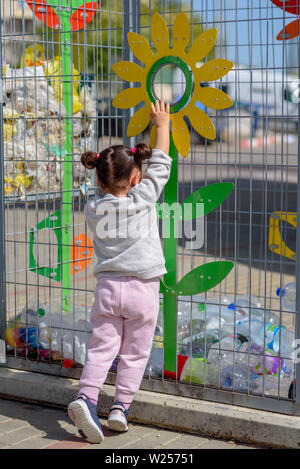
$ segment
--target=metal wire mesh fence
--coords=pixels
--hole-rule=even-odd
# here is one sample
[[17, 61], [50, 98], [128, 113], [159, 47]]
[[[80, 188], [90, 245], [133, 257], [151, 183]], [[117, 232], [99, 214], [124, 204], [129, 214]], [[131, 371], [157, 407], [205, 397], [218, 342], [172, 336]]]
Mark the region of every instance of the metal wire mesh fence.
[[[263, 408], [281, 412], [297, 413], [295, 386], [294, 338], [298, 338], [296, 306], [296, 250], [298, 158], [299, 88], [298, 71], [299, 35], [289, 32], [289, 23], [299, 14], [297, 1], [288, 9], [274, 1], [250, 0], [206, 0], [147, 2], [108, 0], [100, 3], [54, 0], [50, 2], [1, 0], [2, 75], [3, 191], [5, 206], [5, 263], [6, 317], [5, 321], [7, 365], [68, 376], [80, 376], [90, 333], [89, 315], [94, 291], [92, 235], [85, 224], [83, 209], [87, 199], [97, 192], [97, 184], [79, 161], [84, 149], [101, 150], [119, 141], [132, 146], [137, 141], [150, 141], [150, 128], [146, 125], [141, 135], [130, 139], [125, 132], [134, 109], [120, 110], [111, 104], [118, 92], [131, 85], [120, 80], [111, 69], [122, 58], [142, 64], [131, 53], [127, 39], [127, 31], [138, 32], [155, 50], [151, 30], [151, 15], [155, 10], [162, 15], [170, 31], [171, 45], [176, 41], [171, 29], [179, 11], [184, 11], [189, 21], [191, 36], [186, 52], [202, 32], [214, 28], [218, 30], [217, 41], [198, 66], [218, 58], [233, 60], [235, 67], [223, 78], [199, 83], [202, 89], [219, 88], [234, 101], [231, 108], [215, 110], [198, 101], [196, 105], [210, 116], [216, 131], [216, 139], [211, 140], [198, 134], [187, 118], [186, 124], [191, 134], [191, 147], [187, 158], [178, 157], [177, 201], [182, 202], [192, 193], [204, 187], [226, 182], [234, 183], [234, 188], [219, 206], [205, 217], [204, 245], [191, 250], [185, 239], [178, 239], [176, 256], [178, 280], [195, 268], [210, 261], [234, 261], [234, 268], [224, 280], [215, 287], [199, 295], [177, 297], [176, 347], [177, 363], [175, 373], [164, 371], [164, 300], [161, 294], [161, 310], [151, 353], [142, 386], [148, 389]], [[152, 82], [154, 96], [176, 103], [181, 99], [186, 85], [184, 75], [175, 64], [165, 64]], [[113, 383], [118, 360], [116, 356], [108, 381]]]

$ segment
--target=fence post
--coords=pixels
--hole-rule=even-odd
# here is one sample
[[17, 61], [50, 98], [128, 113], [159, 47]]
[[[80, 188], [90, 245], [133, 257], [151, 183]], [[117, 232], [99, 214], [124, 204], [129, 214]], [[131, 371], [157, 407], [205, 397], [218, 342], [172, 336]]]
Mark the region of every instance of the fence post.
[[[132, 54], [130, 50], [127, 38], [127, 34], [129, 31], [138, 32], [138, 24], [140, 17], [140, 0], [123, 0], [123, 60], [132, 61]], [[124, 117], [122, 124], [122, 130], [123, 144], [131, 148], [133, 145], [133, 138], [127, 137], [127, 129], [129, 121], [133, 114], [133, 107], [124, 111]], [[129, 87], [129, 83], [125, 82], [124, 89]]]
[[[300, 190], [299, 186], [300, 178], [300, 101], [299, 99], [298, 108], [298, 165], [297, 204], [297, 221], [296, 244], [296, 315], [295, 322], [296, 340], [300, 340], [300, 219], [299, 215], [300, 207]], [[296, 385], [296, 404], [300, 404], [300, 362], [297, 362], [295, 369], [295, 374], [296, 382], [298, 379], [298, 388]], [[300, 63], [298, 63], [298, 86], [300, 86]], [[298, 39], [298, 57], [300, 50], [300, 43]]]
[[2, 78], [2, 27], [1, 6], [0, 9], [0, 363], [6, 363], [5, 344], [6, 318], [6, 277], [5, 248], [5, 216], [4, 171], [4, 156], [3, 133], [3, 101]]

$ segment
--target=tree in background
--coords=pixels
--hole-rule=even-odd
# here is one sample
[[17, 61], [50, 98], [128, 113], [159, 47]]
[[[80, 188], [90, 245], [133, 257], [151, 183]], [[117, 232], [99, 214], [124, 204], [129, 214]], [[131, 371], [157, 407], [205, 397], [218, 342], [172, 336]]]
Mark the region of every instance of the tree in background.
[[[111, 65], [122, 58], [122, 51], [124, 46], [122, 42], [122, 17], [124, 13], [122, 10], [122, 0], [116, 0], [114, 3], [109, 0], [103, 0], [100, 9], [95, 17], [93, 22], [89, 25], [86, 31], [81, 31], [77, 33], [73, 33], [73, 60], [75, 68], [82, 70], [88, 69], [90, 73], [96, 72], [106, 82], [111, 74], [112, 76]], [[151, 4], [153, 10], [149, 11], [148, 3], [141, 2], [140, 28], [139, 33], [149, 39], [151, 14], [155, 11], [161, 12], [161, 2], [158, 0], [154, 0]], [[168, 24], [173, 24], [175, 17], [178, 12], [178, 3], [173, 0], [168, 3], [166, 8], [165, 19]], [[192, 31], [193, 35], [198, 35], [203, 31], [202, 20], [198, 12], [194, 12], [192, 18], [193, 24]], [[182, 4], [181, 10], [186, 12], [189, 19], [191, 19], [191, 15], [187, 4]], [[212, 51], [208, 57], [208, 60], [214, 58]]]

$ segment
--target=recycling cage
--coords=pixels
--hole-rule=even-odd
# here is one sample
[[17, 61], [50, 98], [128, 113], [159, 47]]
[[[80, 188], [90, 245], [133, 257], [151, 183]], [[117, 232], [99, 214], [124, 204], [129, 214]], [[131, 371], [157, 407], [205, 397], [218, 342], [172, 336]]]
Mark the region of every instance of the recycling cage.
[[[275, 292], [290, 282], [299, 286], [300, 235], [297, 231], [299, 136], [299, 35], [289, 25], [295, 20], [299, 3], [286, 9], [280, 2], [203, 0], [193, 1], [166, 1], [108, 0], [82, 3], [78, 0], [1, 0], [1, 161], [0, 288], [0, 362], [6, 367], [80, 379], [90, 332], [90, 314], [96, 281], [93, 272], [95, 261], [91, 233], [85, 221], [83, 210], [87, 200], [97, 194], [97, 182], [93, 171], [85, 170], [80, 160], [83, 151], [90, 149], [100, 152], [110, 145], [123, 143], [131, 148], [139, 141], [149, 142], [151, 124], [145, 123], [135, 137], [130, 136], [129, 123], [143, 103], [129, 109], [118, 109], [112, 102], [121, 90], [137, 85], [121, 79], [112, 67], [122, 59], [143, 66], [143, 50], [137, 58], [127, 36], [128, 32], [139, 33], [155, 54], [160, 49], [158, 28], [150, 25], [156, 11], [157, 25], [163, 18], [170, 33], [170, 46], [175, 46], [178, 30], [185, 41], [180, 60], [184, 62], [193, 43], [199, 35], [215, 28], [219, 34], [212, 46], [196, 65], [197, 71], [211, 60], [226, 59], [234, 63], [230, 72], [219, 78], [192, 81], [191, 93], [200, 87], [204, 97], [215, 87], [232, 99], [232, 107], [216, 110], [198, 101], [194, 104], [209, 116], [215, 128], [215, 139], [197, 134], [188, 115], [182, 122], [191, 136], [191, 145], [186, 158], [178, 154], [176, 179], [172, 172], [172, 182], [179, 204], [200, 189], [216, 204], [203, 218], [203, 244], [194, 248], [182, 236], [173, 245], [171, 259], [177, 271], [174, 285], [196, 268], [214, 262], [225, 261], [233, 267], [209, 290], [187, 295], [162, 288], [160, 296], [161, 307], [150, 359], [141, 385], [142, 389], [290, 414], [299, 415], [300, 391], [290, 385], [300, 373], [300, 365], [287, 354], [292, 338], [300, 339], [300, 291], [297, 287], [296, 307], [286, 309], [284, 298]], [[192, 75], [191, 68], [180, 67], [176, 61], [164, 60], [144, 92], [173, 103], [179, 102]], [[176, 302], [177, 315], [163, 315], [168, 301]], [[112, 384], [115, 380], [117, 357], [105, 382]], [[172, 31], [179, 12], [184, 12], [190, 28], [190, 40], [182, 15]], [[164, 325], [164, 319], [177, 328], [173, 337]], [[216, 271], [211, 267], [209, 278], [215, 279]]]

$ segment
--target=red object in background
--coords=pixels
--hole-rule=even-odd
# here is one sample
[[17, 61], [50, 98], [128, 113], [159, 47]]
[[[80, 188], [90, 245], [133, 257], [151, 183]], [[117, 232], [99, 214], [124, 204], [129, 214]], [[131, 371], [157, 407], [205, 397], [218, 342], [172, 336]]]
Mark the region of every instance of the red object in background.
[[63, 362], [63, 366], [68, 369], [69, 368], [71, 368], [73, 364], [73, 361], [70, 359], [65, 359]]
[[95, 15], [99, 6], [99, 4], [95, 2], [87, 2], [79, 7], [72, 15], [71, 20], [70, 18], [72, 32], [73, 31], [77, 31], [84, 28], [84, 26], [88, 24], [93, 18]]
[[300, 0], [271, 0], [276, 6], [287, 12], [292, 14], [299, 15], [300, 13]]
[[188, 356], [182, 355], [179, 354], [177, 357], [177, 378], [176, 377], [176, 373], [170, 371], [164, 370], [164, 377], [166, 378], [170, 378], [175, 380], [178, 379], [179, 380], [185, 363], [188, 358]]
[[295, 38], [300, 34], [300, 20], [298, 19], [293, 21], [284, 27], [277, 36], [276, 39], [279, 40], [287, 40]]
[[45, 0], [26, 0], [27, 3], [30, 8], [38, 19], [40, 20], [46, 25], [52, 28], [53, 29], [57, 29], [60, 24], [60, 21], [58, 16], [52, 8], [53, 7], [49, 6]]
[[[59, 17], [52, 7], [48, 5], [45, 0], [26, 0], [28, 5], [38, 19], [40, 20], [46, 25], [54, 29], [58, 29], [61, 23]], [[100, 4], [96, 2], [87, 2], [79, 7], [72, 15], [70, 19], [71, 27], [71, 31], [77, 31], [81, 29], [91, 21], [95, 15]]]

